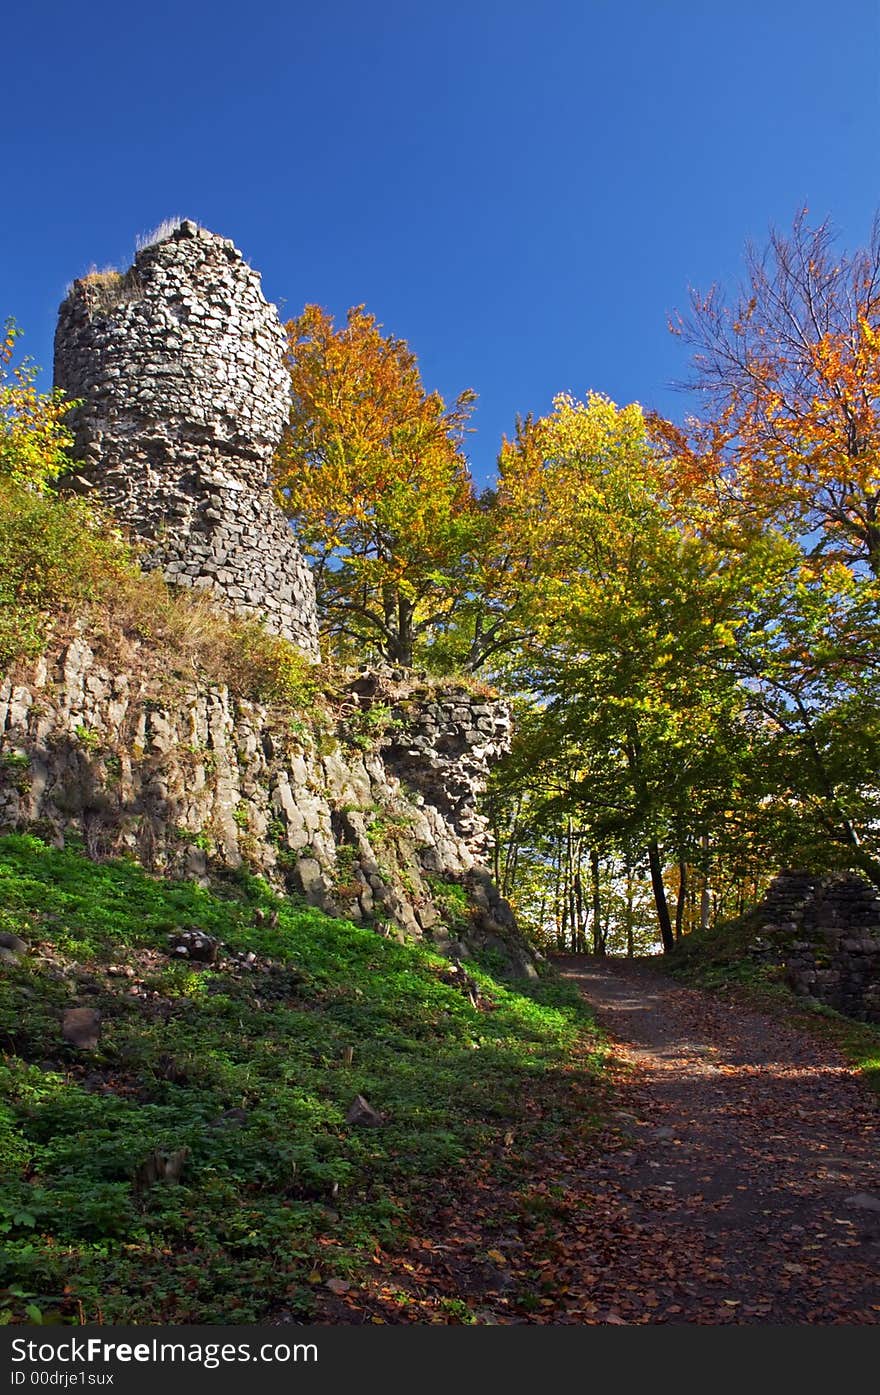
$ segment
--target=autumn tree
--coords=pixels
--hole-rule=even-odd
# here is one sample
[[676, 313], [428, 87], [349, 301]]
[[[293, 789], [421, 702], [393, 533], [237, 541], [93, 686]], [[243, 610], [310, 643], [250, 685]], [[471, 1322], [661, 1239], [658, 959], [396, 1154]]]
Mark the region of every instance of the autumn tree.
[[645, 864], [642, 826], [634, 819], [625, 772], [615, 763], [613, 751], [591, 751], [587, 734], [580, 729], [570, 738], [560, 707], [517, 701], [513, 751], [492, 773], [487, 804], [495, 851], [495, 879], [503, 894], [514, 904], [520, 923], [541, 945], [603, 955], [609, 946], [616, 952], [645, 948], [655, 934], [653, 912], [646, 914], [647, 901], [653, 902]]
[[746, 708], [752, 715], [758, 774], [750, 780], [765, 823], [774, 820], [777, 852], [800, 864], [843, 865], [858, 869], [880, 886], [880, 794], [876, 778], [880, 755], [880, 582], [840, 563], [832, 564], [805, 556], [796, 543], [779, 541], [766, 549], [760, 577], [753, 590], [749, 623], [740, 627], [731, 660], [741, 682]]
[[880, 575], [880, 421], [880, 223], [876, 223], [868, 246], [850, 255], [836, 253], [834, 232], [827, 221], [813, 227], [804, 211], [797, 216], [789, 236], [773, 231], [765, 248], [747, 247], [745, 279], [731, 300], [716, 285], [708, 293], [692, 292], [690, 312], [675, 317], [671, 327], [692, 351], [693, 372], [687, 386], [697, 395], [698, 411], [681, 428], [654, 416], [651, 427], [679, 463], [679, 479], [690, 489], [698, 482], [725, 507], [728, 518], [751, 527], [768, 523], [802, 538], [813, 555], [866, 565]]
[[11, 485], [43, 491], [71, 464], [67, 453], [74, 440], [64, 420], [70, 405], [58, 390], [48, 393], [39, 392], [37, 385], [39, 370], [27, 356], [16, 361], [16, 346], [22, 332], [11, 318], [6, 321], [0, 341], [0, 479]]
[[21, 331], [10, 318], [0, 341], [0, 674], [14, 661], [42, 653], [47, 633], [62, 610], [76, 611], [98, 595], [116, 590], [135, 570], [129, 551], [113, 524], [89, 501], [62, 499], [52, 485], [73, 464], [67, 453], [73, 441], [64, 417], [72, 404], [58, 391], [43, 393], [38, 388], [39, 370], [30, 359], [15, 357]]
[[520, 559], [522, 539], [514, 540], [503, 506], [494, 487], [483, 491], [476, 500], [477, 514], [467, 572], [467, 588], [460, 593], [455, 606], [432, 627], [421, 647], [420, 656], [435, 671], [449, 673], [488, 673], [490, 680], [503, 685], [513, 656], [531, 636], [521, 583]]
[[874, 776], [880, 752], [876, 744], [877, 661], [880, 644], [880, 417], [880, 225], [876, 222], [868, 245], [852, 254], [838, 254], [830, 224], [812, 225], [802, 211], [788, 236], [774, 231], [764, 249], [748, 248], [745, 280], [730, 301], [719, 288], [693, 295], [689, 313], [672, 325], [691, 350], [698, 411], [681, 429], [654, 416], [650, 430], [669, 456], [675, 498], [688, 497], [703, 535], [729, 549], [762, 553], [748, 615], [738, 627], [732, 657], [746, 698], [765, 783], [753, 782], [752, 794], [765, 826], [758, 836], [776, 844], [777, 854], [820, 865], [842, 860], [878, 881], [880, 865], [876, 835], [880, 801]]
[[664, 949], [672, 949], [674, 934], [663, 874], [668, 856], [699, 858], [705, 826], [728, 797], [730, 749], [740, 731], [735, 720], [743, 699], [725, 657], [732, 647], [746, 565], [740, 557], [728, 558], [680, 522], [669, 506], [668, 464], [651, 446], [639, 406], [619, 407], [594, 393], [584, 403], [559, 396], [549, 417], [525, 423], [501, 451], [499, 492], [513, 551], [519, 538], [520, 583], [532, 633], [519, 658], [518, 679], [540, 704], [544, 755], [536, 749], [534, 768], [544, 765], [565, 787], [558, 799], [589, 822], [593, 847], [642, 837]]
[[337, 328], [325, 310], [311, 304], [287, 326], [291, 400], [290, 421], [277, 461], [276, 489], [313, 563], [325, 628], [331, 635], [372, 651], [395, 664], [412, 665], [417, 643], [446, 625], [473, 592], [475, 558], [486, 523], [477, 502], [463, 452], [463, 439], [476, 394], [465, 390], [449, 408], [438, 393], [424, 390], [415, 356], [404, 341], [386, 335], [363, 306], [349, 310], [345, 325]]

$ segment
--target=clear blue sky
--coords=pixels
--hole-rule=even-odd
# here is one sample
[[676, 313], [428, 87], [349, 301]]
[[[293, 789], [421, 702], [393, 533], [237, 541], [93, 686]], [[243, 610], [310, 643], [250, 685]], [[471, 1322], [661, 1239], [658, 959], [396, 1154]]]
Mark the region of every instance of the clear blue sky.
[[469, 385], [481, 396], [469, 453], [479, 480], [492, 473], [499, 439], [519, 411], [546, 412], [555, 391], [597, 389], [677, 414], [685, 403], [668, 385], [686, 371], [682, 352], [666, 331], [667, 313], [686, 300], [687, 287], [736, 278], [745, 239], [762, 237], [771, 221], [787, 226], [799, 204], [834, 218], [849, 246], [863, 242], [880, 197], [880, 6], [876, 0], [616, 0], [308, 0], [181, 0], [121, 5], [115, 0], [49, 1], [7, 7], [1, 29], [4, 116], [3, 215], [0, 219], [0, 319], [11, 312], [26, 331], [24, 345], [50, 372], [55, 313], [67, 283], [93, 265], [129, 265], [135, 237], [170, 215], [189, 216], [232, 238], [263, 273], [264, 289], [288, 316], [314, 300], [338, 314], [361, 302], [417, 352], [426, 384], [450, 396]]

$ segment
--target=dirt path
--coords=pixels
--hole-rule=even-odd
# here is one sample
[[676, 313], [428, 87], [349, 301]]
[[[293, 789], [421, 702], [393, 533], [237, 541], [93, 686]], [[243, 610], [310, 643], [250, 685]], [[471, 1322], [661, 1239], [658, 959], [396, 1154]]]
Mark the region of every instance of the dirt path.
[[872, 1324], [880, 1323], [880, 1115], [876, 1101], [830, 1047], [759, 1014], [674, 983], [650, 965], [572, 957], [558, 959], [558, 968], [578, 983], [613, 1043], [611, 1125], [598, 1133], [571, 1130], [547, 1128], [537, 1145], [510, 1141], [508, 1172], [500, 1159], [472, 1166], [467, 1189], [438, 1193], [433, 1217], [404, 1253], [377, 1253], [375, 1280], [349, 1293], [325, 1321], [605, 1324], [653, 1323]]
[[612, 1193], [633, 1225], [648, 1223], [661, 1232], [670, 1269], [682, 1293], [683, 1318], [704, 1321], [712, 1309], [728, 1308], [736, 1320], [787, 1322], [880, 1322], [880, 1119], [875, 1101], [831, 1048], [767, 1018], [674, 984], [649, 966], [618, 961], [600, 965], [582, 956], [557, 961], [564, 974], [576, 980], [631, 1071], [617, 1116], [626, 1140], [612, 1161], [599, 1159], [589, 1167], [599, 1187]]

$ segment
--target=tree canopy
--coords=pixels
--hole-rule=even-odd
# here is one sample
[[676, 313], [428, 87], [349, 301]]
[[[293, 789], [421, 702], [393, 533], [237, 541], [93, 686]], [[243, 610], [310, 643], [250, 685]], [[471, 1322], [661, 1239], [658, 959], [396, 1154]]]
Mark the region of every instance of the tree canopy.
[[482, 521], [461, 445], [476, 394], [466, 389], [449, 408], [438, 393], [424, 390], [415, 356], [403, 341], [383, 334], [374, 317], [361, 306], [349, 310], [345, 325], [337, 329], [328, 313], [311, 304], [287, 326], [291, 398], [290, 422], [278, 459], [277, 490], [314, 565], [327, 632], [373, 650], [394, 663], [412, 664], [417, 640], [446, 621], [469, 592]]
[[765, 248], [747, 247], [745, 280], [730, 300], [717, 285], [705, 293], [692, 292], [690, 313], [676, 316], [671, 327], [692, 351], [693, 374], [689, 384], [703, 408], [681, 426], [653, 417], [653, 427], [678, 462], [679, 478], [689, 486], [699, 480], [733, 516], [763, 525], [770, 520], [809, 541], [810, 554], [866, 565], [876, 574], [880, 571], [880, 425], [876, 406], [880, 389], [880, 223], [875, 223], [869, 244], [852, 254], [839, 254], [830, 222], [811, 225], [805, 209], [796, 217], [790, 235], [773, 230]]
[[[478, 675], [504, 691], [518, 713], [514, 751], [496, 771], [488, 802], [496, 837], [496, 875], [538, 936], [595, 948], [638, 944], [649, 899], [664, 949], [692, 927], [747, 905], [776, 867], [856, 868], [880, 886], [880, 535], [876, 511], [880, 500], [880, 230], [860, 252], [838, 256], [830, 228], [797, 216], [791, 232], [748, 252], [745, 281], [729, 300], [718, 288], [699, 294], [672, 327], [692, 351], [697, 412], [676, 423], [595, 392], [559, 395], [546, 415], [522, 417], [500, 448], [496, 480], [478, 495], [464, 448], [476, 395], [468, 388], [450, 405], [424, 386], [414, 352], [358, 305], [340, 326], [313, 304], [287, 325], [291, 413], [276, 465], [275, 489], [313, 565], [327, 652], [344, 663], [364, 658]], [[8, 589], [20, 609], [34, 592], [22, 519], [39, 516], [47, 559], [60, 554], [50, 540], [74, 507], [55, 500], [52, 484], [67, 467], [70, 441], [61, 394], [38, 392], [33, 364], [15, 359], [19, 330], [9, 321], [0, 350], [0, 463]], [[26, 612], [30, 644], [46, 610], [38, 597]]]
[[38, 369], [28, 357], [16, 359], [16, 346], [22, 332], [11, 318], [6, 320], [0, 345], [0, 479], [38, 490], [45, 490], [70, 464], [68, 451], [74, 439], [65, 422], [65, 416], [71, 405], [58, 390], [44, 394], [37, 389]]
[[878, 696], [880, 436], [880, 231], [855, 254], [838, 255], [831, 228], [800, 213], [788, 235], [773, 231], [765, 248], [748, 248], [744, 284], [729, 298], [718, 288], [698, 294], [672, 327], [692, 352], [697, 411], [677, 423], [595, 393], [558, 396], [546, 416], [521, 418], [499, 453], [497, 481], [477, 497], [463, 450], [474, 393], [463, 392], [451, 407], [424, 388], [413, 352], [357, 306], [341, 328], [314, 305], [288, 325], [292, 417], [277, 468], [279, 493], [314, 563], [326, 632], [339, 653], [372, 652], [394, 662], [483, 672], [515, 700], [519, 713], [515, 750], [496, 775], [490, 805], [497, 836], [496, 873], [544, 933], [600, 949], [607, 941], [634, 943], [647, 885], [665, 949], [687, 928], [750, 898], [774, 865], [856, 866], [880, 884]]

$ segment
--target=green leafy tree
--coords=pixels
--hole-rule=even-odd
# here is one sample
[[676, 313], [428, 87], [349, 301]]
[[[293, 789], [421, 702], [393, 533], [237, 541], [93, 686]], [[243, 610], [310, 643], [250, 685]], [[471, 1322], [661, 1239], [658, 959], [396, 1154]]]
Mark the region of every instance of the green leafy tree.
[[777, 850], [791, 861], [820, 866], [836, 863], [856, 868], [880, 885], [880, 719], [880, 585], [872, 575], [860, 574], [844, 564], [808, 558], [797, 544], [776, 540], [775, 547], [766, 547], [759, 585], [755, 587], [749, 623], [740, 627], [731, 660], [751, 715], [757, 761], [751, 777], [753, 802], [772, 825]]

